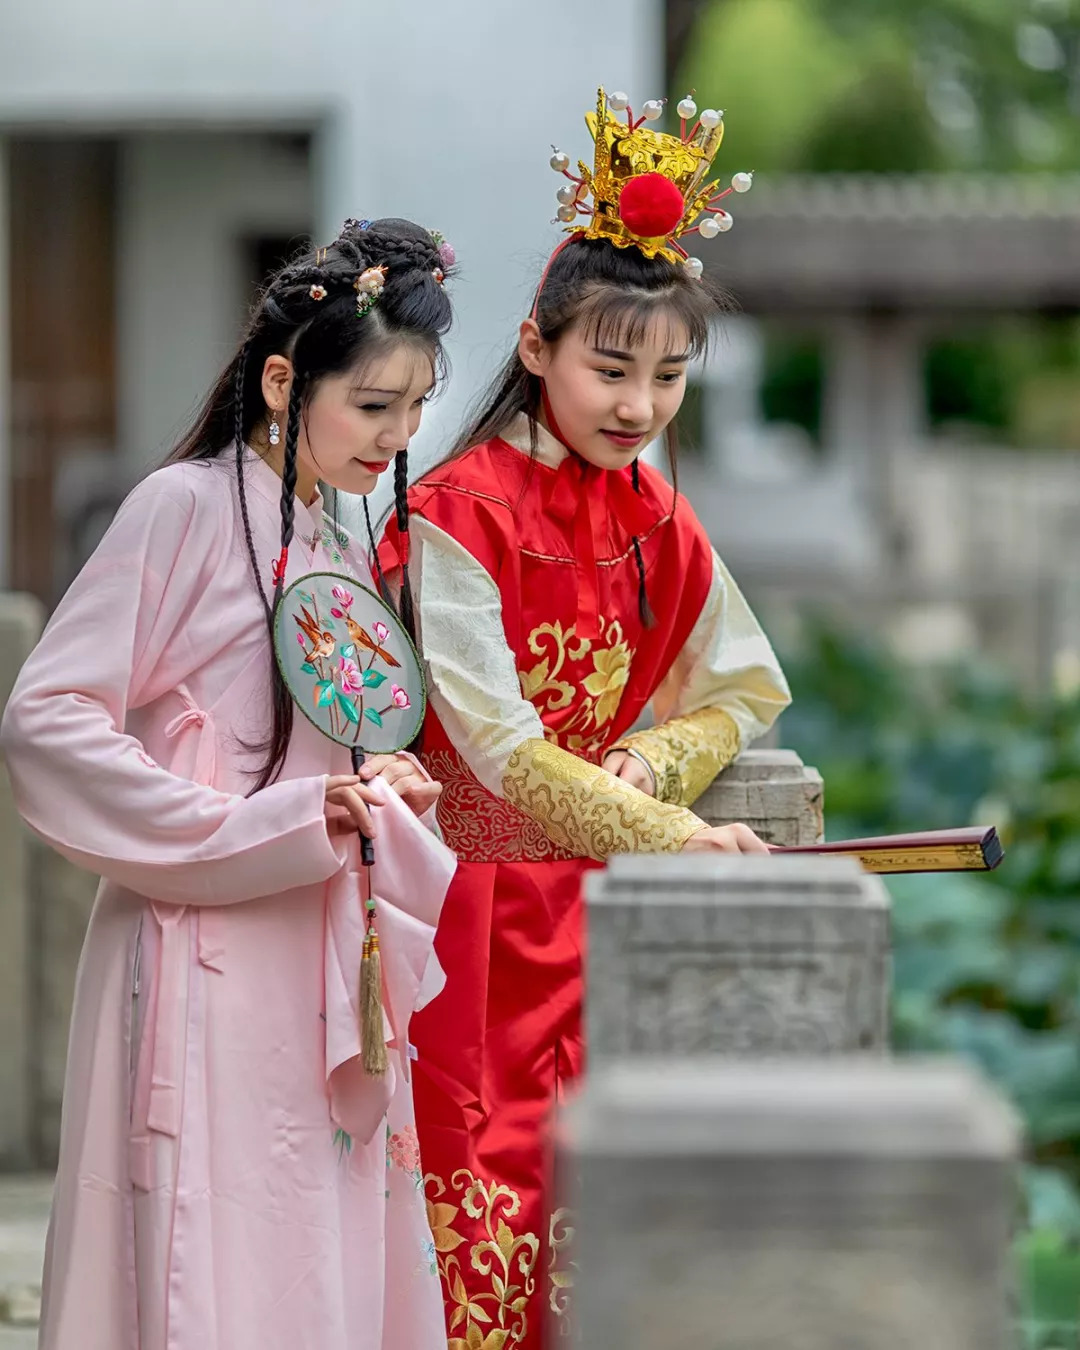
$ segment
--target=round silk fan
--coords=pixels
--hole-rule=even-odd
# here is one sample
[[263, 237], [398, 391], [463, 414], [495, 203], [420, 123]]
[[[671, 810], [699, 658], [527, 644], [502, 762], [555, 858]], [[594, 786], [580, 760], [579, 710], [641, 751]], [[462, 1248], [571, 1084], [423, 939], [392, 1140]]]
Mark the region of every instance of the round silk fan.
[[[415, 741], [426, 711], [426, 687], [419, 656], [397, 614], [373, 591], [344, 574], [320, 572], [300, 577], [284, 593], [275, 618], [274, 642], [277, 661], [286, 684], [301, 713], [326, 737], [350, 748], [354, 771], [358, 771], [366, 754], [394, 753]], [[367, 866], [375, 860], [371, 841], [362, 837], [362, 858]]]

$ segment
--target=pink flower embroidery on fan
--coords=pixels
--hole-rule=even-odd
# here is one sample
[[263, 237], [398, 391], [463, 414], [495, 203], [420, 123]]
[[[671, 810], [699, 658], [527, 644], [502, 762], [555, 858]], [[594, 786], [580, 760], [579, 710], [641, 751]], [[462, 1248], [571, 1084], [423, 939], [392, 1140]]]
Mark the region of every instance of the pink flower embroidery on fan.
[[390, 1136], [387, 1146], [388, 1155], [392, 1163], [405, 1173], [413, 1173], [418, 1170], [420, 1163], [420, 1153], [418, 1137], [414, 1127], [409, 1125]]
[[[350, 591], [339, 585], [335, 585], [332, 589], [332, 596], [339, 602], [343, 609], [347, 609], [351, 607], [354, 602], [354, 597]], [[336, 611], [332, 611], [336, 617], [341, 617]]]
[[356, 663], [348, 658], [343, 657], [339, 658], [338, 680], [344, 693], [360, 693], [363, 689], [363, 677]]
[[373, 626], [376, 637], [380, 644], [385, 642], [389, 636], [389, 630], [387, 626], [380, 621], [376, 621]]
[[299, 632], [296, 635], [297, 643], [303, 648], [306, 646], [305, 641], [303, 633]]
[[391, 698], [394, 705], [401, 710], [407, 709], [412, 705], [407, 692], [397, 684], [391, 686]]

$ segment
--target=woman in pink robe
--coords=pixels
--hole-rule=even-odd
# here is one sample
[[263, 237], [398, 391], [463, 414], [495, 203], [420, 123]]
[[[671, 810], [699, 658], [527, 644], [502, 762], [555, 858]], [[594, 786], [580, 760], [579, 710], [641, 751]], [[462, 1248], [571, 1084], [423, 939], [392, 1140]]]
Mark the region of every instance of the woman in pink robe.
[[[406, 804], [422, 810], [438, 792], [406, 759], [379, 760], [367, 785], [349, 776], [349, 755], [282, 702], [266, 622], [287, 583], [313, 569], [371, 578], [367, 557], [325, 511], [315, 478], [365, 494], [415, 430], [449, 319], [436, 240], [408, 222], [347, 223], [340, 240], [279, 274], [255, 309], [246, 341], [171, 462], [137, 486], [53, 617], [10, 698], [1, 736], [21, 812], [33, 829], [68, 858], [103, 876], [79, 965], [68, 1062], [58, 1176], [45, 1260], [42, 1350], [438, 1350], [446, 1343], [434, 1251], [426, 1217], [409, 1082], [408, 1018], [442, 986], [431, 942], [455, 861]], [[357, 1003], [364, 920], [357, 820], [377, 836], [372, 886], [382, 947], [384, 1029], [391, 1068], [381, 1077], [364, 1072]], [[386, 269], [369, 306], [354, 283], [375, 265]]]

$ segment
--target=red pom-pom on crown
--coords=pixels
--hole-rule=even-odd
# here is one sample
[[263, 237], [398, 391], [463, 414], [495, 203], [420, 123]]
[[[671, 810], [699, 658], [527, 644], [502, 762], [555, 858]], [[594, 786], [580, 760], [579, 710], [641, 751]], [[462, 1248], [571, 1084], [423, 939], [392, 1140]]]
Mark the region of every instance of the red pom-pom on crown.
[[639, 237], [648, 239], [670, 236], [678, 226], [686, 208], [686, 202], [675, 183], [660, 173], [650, 172], [631, 179], [623, 186], [618, 205], [619, 217], [630, 232]]

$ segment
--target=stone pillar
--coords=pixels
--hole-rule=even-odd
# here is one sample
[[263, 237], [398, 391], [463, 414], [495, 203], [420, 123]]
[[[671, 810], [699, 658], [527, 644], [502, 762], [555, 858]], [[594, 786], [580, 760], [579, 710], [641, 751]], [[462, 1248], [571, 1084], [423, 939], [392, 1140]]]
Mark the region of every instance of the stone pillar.
[[37, 1167], [54, 1168], [58, 1156], [62, 1099], [77, 966], [100, 878], [73, 864], [36, 838], [31, 840], [31, 896], [36, 918], [32, 928], [34, 961], [32, 1006], [35, 1023], [33, 1067], [34, 1079], [33, 1149]]
[[[6, 766], [0, 769], [0, 990], [0, 1170], [26, 1166], [32, 1157], [33, 1067], [31, 1050], [33, 949], [31, 929], [31, 843], [16, 810]], [[43, 616], [39, 603], [30, 596], [0, 593], [0, 710], [4, 707], [19, 670], [41, 632]]]
[[11, 452], [13, 417], [12, 398], [10, 272], [10, 231], [11, 207], [9, 185], [9, 155], [7, 138], [0, 134], [0, 591], [9, 583], [10, 569], [9, 549], [10, 544]]
[[1009, 1322], [1009, 1234], [1015, 1199], [1018, 1125], [1008, 1104], [970, 1069], [952, 1064], [853, 1060], [763, 1065], [721, 1061], [638, 1061], [598, 1068], [559, 1122], [559, 1171], [564, 1223], [575, 1231], [563, 1261], [573, 1263], [576, 1336], [588, 1350], [652, 1350], [658, 1346], [694, 1346], [706, 1350], [1001, 1350], [1012, 1344]]
[[829, 1055], [862, 1050], [885, 1050], [888, 1041], [889, 901], [881, 879], [865, 874], [853, 859], [806, 856], [675, 855], [615, 856], [606, 869], [588, 877], [587, 1042], [592, 1063], [606, 1057], [648, 1054]]
[[823, 782], [818, 770], [805, 766], [795, 751], [776, 749], [753, 749], [745, 752], [726, 770], [718, 776], [693, 807], [694, 811], [711, 825], [722, 825], [740, 821], [747, 824], [769, 843], [785, 847], [814, 844], [823, 840]]

